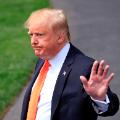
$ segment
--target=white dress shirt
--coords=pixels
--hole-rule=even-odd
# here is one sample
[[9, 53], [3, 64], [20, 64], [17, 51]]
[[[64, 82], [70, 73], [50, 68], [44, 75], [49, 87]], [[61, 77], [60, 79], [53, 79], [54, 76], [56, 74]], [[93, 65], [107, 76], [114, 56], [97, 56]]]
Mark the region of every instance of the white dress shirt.
[[[68, 44], [67, 42], [66, 44], [61, 50], [53, 59], [49, 60], [49, 61], [51, 65], [47, 74], [46, 77], [43, 88], [42, 89], [40, 95], [40, 100], [38, 104], [38, 109], [36, 117], [36, 120], [50, 120], [51, 114], [51, 104], [54, 88], [59, 74], [66, 57], [68, 53], [70, 46], [69, 42]], [[108, 109], [108, 105], [109, 101], [107, 98], [107, 102], [103, 102], [95, 100], [92, 100], [97, 104], [97, 108], [95, 104], [93, 104], [93, 106], [96, 111], [96, 112], [100, 113], [106, 111]], [[101, 111], [100, 112], [98, 111], [99, 107]]]

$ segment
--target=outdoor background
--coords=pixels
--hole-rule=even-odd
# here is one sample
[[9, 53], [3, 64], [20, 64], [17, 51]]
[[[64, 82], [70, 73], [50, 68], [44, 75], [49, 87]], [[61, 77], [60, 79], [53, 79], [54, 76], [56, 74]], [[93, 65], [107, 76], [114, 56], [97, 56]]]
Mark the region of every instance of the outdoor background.
[[[19, 120], [20, 118], [21, 106], [24, 94], [25, 89], [29, 81], [35, 65], [36, 59], [30, 45], [30, 41], [27, 35], [27, 31], [24, 27], [24, 23], [27, 18], [31, 12], [39, 8], [53, 6], [56, 8], [63, 8], [68, 18], [70, 28], [71, 36], [72, 43], [84, 52], [89, 56], [94, 58], [100, 60], [104, 58], [111, 66], [112, 71], [114, 71], [116, 75], [114, 80], [110, 84], [112, 90], [120, 97], [120, 54], [120, 13], [119, 15], [120, 7], [120, 0], [49, 0], [51, 1], [45, 0], [17, 0], [13, 1], [7, 0], [4, 1], [0, 0], [0, 120]], [[99, 118], [99, 120], [120, 120], [120, 110], [115, 116], [106, 118]]]

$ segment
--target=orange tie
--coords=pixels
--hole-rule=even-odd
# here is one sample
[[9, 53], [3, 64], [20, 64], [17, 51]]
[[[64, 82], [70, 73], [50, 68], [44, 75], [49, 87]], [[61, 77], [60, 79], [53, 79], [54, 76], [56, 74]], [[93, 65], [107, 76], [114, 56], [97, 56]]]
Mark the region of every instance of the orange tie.
[[27, 119], [25, 120], [35, 120], [36, 119], [37, 109], [38, 104], [40, 97], [40, 93], [44, 83], [48, 70], [50, 65], [48, 61], [46, 60], [42, 68], [41, 69], [39, 74], [36, 80], [36, 82], [35, 82], [33, 87], [32, 90], [30, 98], [28, 110], [27, 115]]

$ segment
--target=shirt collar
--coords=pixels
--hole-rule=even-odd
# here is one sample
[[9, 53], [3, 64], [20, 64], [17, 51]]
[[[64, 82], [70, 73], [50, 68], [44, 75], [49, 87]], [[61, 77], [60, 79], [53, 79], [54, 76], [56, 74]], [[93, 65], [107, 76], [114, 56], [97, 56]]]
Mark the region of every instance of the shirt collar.
[[54, 68], [54, 66], [58, 66], [58, 67], [62, 65], [64, 62], [70, 48], [70, 43], [68, 41], [65, 45], [58, 53], [53, 59], [49, 60], [49, 61], [52, 67], [53, 66]]

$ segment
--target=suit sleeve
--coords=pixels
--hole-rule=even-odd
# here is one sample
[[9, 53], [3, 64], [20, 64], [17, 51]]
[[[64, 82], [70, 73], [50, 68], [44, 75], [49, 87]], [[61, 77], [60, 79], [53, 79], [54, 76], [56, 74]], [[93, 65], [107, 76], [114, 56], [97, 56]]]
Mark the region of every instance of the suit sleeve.
[[102, 116], [112, 116], [113, 115], [118, 111], [119, 107], [119, 100], [116, 94], [111, 91], [109, 87], [107, 94], [110, 101], [109, 105], [108, 103], [109, 107], [108, 105], [108, 110], [105, 112], [99, 115]]

